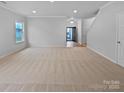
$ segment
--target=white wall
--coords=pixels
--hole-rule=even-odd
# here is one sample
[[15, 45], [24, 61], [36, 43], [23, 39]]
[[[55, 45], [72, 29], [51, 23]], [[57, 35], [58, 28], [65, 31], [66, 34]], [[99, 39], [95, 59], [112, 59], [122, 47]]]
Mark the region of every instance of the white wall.
[[114, 62], [116, 61], [116, 41], [117, 43], [116, 38], [116, 16], [119, 12], [124, 10], [124, 2], [114, 2], [107, 6], [102, 9], [101, 10], [100, 14], [97, 17], [91, 29], [88, 33], [87, 40], [88, 47], [92, 48], [93, 49], [98, 52], [107, 57]]
[[78, 37], [78, 43], [82, 44], [82, 20], [80, 19], [77, 20], [77, 25]]
[[12, 12], [0, 6], [0, 58], [4, 56], [17, 51], [26, 47], [26, 42], [20, 43], [21, 44], [16, 44], [15, 33], [15, 22], [18, 21], [24, 21], [25, 23], [25, 18], [21, 16], [19, 16], [19, 15]]
[[32, 17], [28, 18], [28, 34], [29, 46], [32, 47], [65, 47], [66, 43], [66, 20], [68, 20], [64, 17]]
[[82, 38], [82, 43], [86, 44], [87, 42], [87, 33], [91, 28], [93, 24], [96, 17], [90, 17], [92, 18], [83, 19], [82, 22], [82, 36], [81, 34]]

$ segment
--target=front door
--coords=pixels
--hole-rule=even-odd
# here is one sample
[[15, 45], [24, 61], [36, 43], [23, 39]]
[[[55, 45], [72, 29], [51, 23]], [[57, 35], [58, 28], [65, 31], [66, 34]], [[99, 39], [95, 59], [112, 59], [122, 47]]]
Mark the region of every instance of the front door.
[[67, 27], [66, 37], [67, 41], [72, 41], [72, 32], [73, 34], [72, 29], [71, 27]]
[[76, 27], [67, 27], [66, 30], [66, 41], [76, 41]]

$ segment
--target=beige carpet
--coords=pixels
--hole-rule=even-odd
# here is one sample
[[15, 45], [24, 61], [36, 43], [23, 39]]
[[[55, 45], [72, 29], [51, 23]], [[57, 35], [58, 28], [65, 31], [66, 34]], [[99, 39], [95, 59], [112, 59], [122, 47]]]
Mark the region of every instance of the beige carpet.
[[0, 91], [124, 91], [124, 68], [121, 67], [111, 62], [97, 54], [88, 49], [84, 47], [77, 47], [73, 48], [29, 48], [4, 58], [0, 60]]

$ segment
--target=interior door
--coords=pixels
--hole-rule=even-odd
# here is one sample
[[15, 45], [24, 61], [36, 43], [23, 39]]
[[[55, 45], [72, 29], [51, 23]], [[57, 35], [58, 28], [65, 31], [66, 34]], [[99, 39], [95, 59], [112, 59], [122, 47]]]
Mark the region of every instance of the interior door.
[[118, 64], [124, 67], [124, 15], [120, 14], [119, 16], [119, 20], [118, 31], [118, 39], [117, 43], [118, 47]]

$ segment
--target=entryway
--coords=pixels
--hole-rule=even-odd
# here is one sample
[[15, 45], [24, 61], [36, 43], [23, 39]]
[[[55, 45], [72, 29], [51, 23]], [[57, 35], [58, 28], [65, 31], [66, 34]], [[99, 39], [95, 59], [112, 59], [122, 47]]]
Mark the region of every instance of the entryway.
[[67, 27], [66, 30], [66, 41], [75, 41], [76, 43], [76, 27]]
[[73, 47], [77, 46], [78, 43], [76, 41], [77, 36], [76, 31], [76, 27], [66, 27], [66, 43], [67, 45], [65, 46], [69, 47]]

